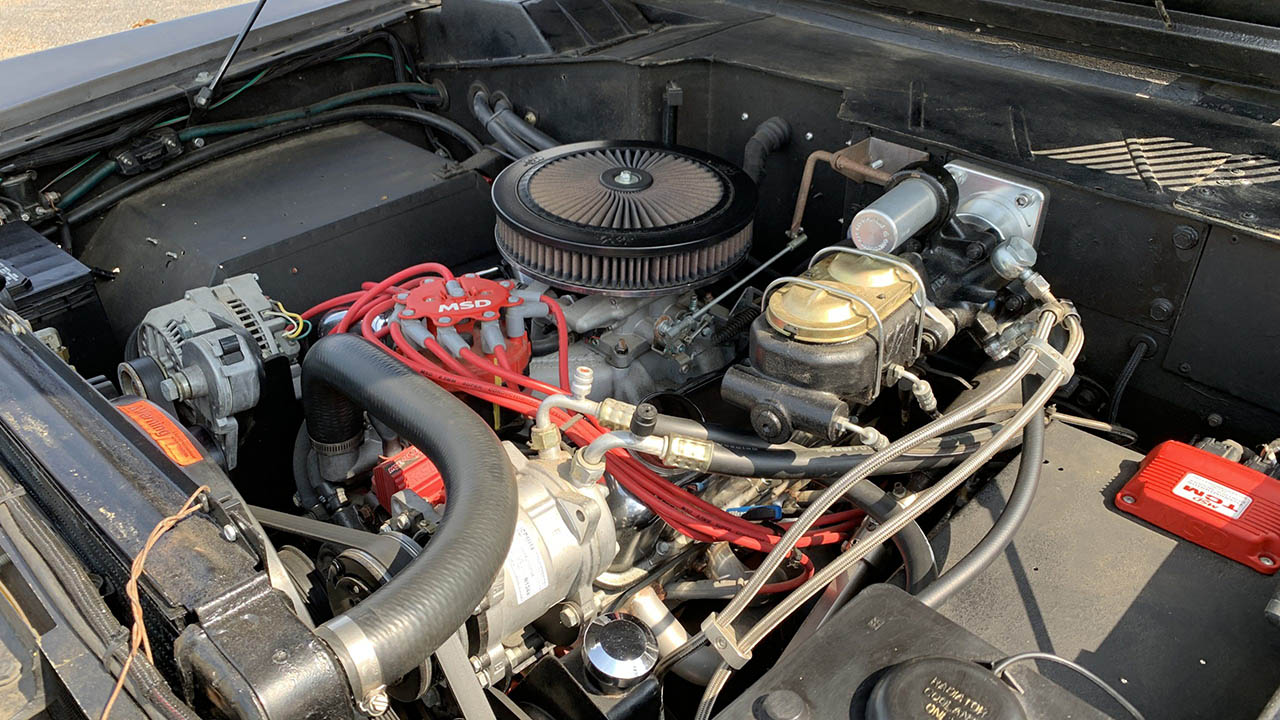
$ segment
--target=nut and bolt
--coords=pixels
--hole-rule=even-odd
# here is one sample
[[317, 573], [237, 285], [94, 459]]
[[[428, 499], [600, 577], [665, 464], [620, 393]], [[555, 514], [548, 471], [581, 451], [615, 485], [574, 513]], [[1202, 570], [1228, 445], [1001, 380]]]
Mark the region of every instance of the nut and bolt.
[[1206, 422], [1209, 427], [1214, 428], [1220, 427], [1223, 424], [1224, 420], [1223, 416], [1217, 413], [1211, 413], [1206, 416]]
[[410, 308], [406, 308], [401, 311], [400, 316], [403, 318], [413, 318], [415, 315], [415, 310]]
[[1136, 498], [1131, 495], [1125, 495], [1121, 496], [1121, 500], [1126, 504], [1132, 504], [1136, 503]]
[[1183, 250], [1188, 250], [1193, 248], [1199, 243], [1199, 234], [1196, 229], [1186, 225], [1179, 225], [1174, 230], [1172, 236], [1172, 241], [1176, 248]]
[[615, 353], [621, 355], [625, 355], [629, 353], [629, 347], [625, 340], [620, 338], [615, 345], [614, 348]]
[[638, 183], [641, 179], [639, 175], [630, 170], [624, 169], [617, 174], [614, 178], [615, 182], [621, 185], [632, 185]]
[[369, 693], [359, 704], [359, 709], [363, 712], [371, 716], [380, 716], [386, 713], [389, 707], [389, 697], [383, 688]]
[[483, 318], [490, 319], [496, 316], [497, 313], [493, 311], [487, 311], [483, 313]]
[[229, 523], [221, 527], [221, 537], [228, 542], [235, 542], [239, 536], [236, 527], [232, 524]]
[[1261, 555], [1258, 559], [1261, 564], [1265, 566], [1270, 567], [1274, 566], [1277, 562], [1272, 557], [1265, 555]]
[[206, 143], [204, 138], [196, 137], [198, 138], [193, 139], [192, 143], [194, 147], [198, 149], [204, 147]]
[[805, 140], [809, 141], [813, 140], [814, 136], [815, 135], [811, 132], [806, 132], [804, 138], [805, 136]]
[[765, 720], [804, 720], [810, 717], [809, 710], [803, 698], [793, 691], [787, 690], [776, 690], [764, 696], [758, 706], [759, 716]]
[[176, 380], [172, 378], [167, 378], [160, 383], [159, 388], [161, 396], [164, 400], [171, 402], [177, 401], [181, 399], [181, 389]]
[[749, 113], [743, 112], [741, 115], [741, 120], [745, 121], [749, 119]]
[[1191, 363], [1182, 362], [1178, 367], [1179, 372], [1186, 374], [1191, 372], [1192, 368]]
[[444, 324], [448, 324], [452, 322], [451, 316], [442, 316], [438, 318], [438, 322]]
[[1033, 202], [1032, 196], [1026, 193], [1022, 193], [1015, 197], [1015, 203], [1018, 207], [1023, 208], [1030, 206]]
[[536, 125], [538, 118], [537, 114], [534, 111], [530, 110], [524, 114], [523, 118], [525, 122], [531, 125]]
[[576, 628], [582, 623], [582, 616], [577, 607], [572, 604], [566, 603], [561, 606], [559, 610], [558, 617], [560, 624], [567, 628]]
[[1163, 298], [1158, 298], [1151, 302], [1149, 309], [1149, 315], [1153, 320], [1160, 321], [1165, 321], [1169, 319], [1173, 316], [1174, 306], [1170, 300]]

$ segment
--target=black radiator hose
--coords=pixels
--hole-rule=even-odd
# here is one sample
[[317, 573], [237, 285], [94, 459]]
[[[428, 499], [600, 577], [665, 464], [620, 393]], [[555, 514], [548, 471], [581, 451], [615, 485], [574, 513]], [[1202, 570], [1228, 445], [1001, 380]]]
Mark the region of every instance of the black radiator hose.
[[479, 416], [451, 394], [416, 373], [368, 341], [350, 334], [323, 338], [310, 349], [303, 364], [303, 402], [308, 430], [314, 443], [343, 443], [361, 431], [363, 409], [424, 453], [441, 471], [448, 498], [441, 524], [424, 551], [388, 583], [359, 604], [317, 630], [342, 658], [358, 698], [415, 670], [469, 618], [501, 570], [513, 537], [516, 520], [517, 496], [514, 473], [494, 433]]
[[[937, 569], [932, 547], [928, 538], [918, 523], [912, 521], [890, 539], [903, 559], [907, 590], [914, 593], [930, 585], [937, 577]], [[845, 496], [854, 506], [864, 511], [875, 521], [882, 523], [903, 510], [892, 495], [865, 478], [851, 487]]]

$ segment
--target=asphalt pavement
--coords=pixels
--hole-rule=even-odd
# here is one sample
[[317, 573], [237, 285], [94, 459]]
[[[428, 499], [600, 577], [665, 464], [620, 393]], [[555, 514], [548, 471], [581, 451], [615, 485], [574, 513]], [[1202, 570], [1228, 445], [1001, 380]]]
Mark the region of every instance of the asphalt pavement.
[[5, 30], [0, 36], [0, 59], [12, 57], [114, 33], [126, 31], [144, 24], [152, 24], [243, 3], [243, 0], [0, 0], [0, 24]]

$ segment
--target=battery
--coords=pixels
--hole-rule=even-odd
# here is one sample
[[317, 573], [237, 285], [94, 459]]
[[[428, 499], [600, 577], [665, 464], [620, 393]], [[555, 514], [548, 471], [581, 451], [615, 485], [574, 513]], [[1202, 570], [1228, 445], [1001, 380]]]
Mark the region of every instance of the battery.
[[1117, 507], [1169, 532], [1266, 574], [1276, 573], [1280, 560], [1280, 481], [1250, 468], [1181, 442], [1166, 441], [1153, 449], [1142, 462], [1137, 473], [1116, 495]]
[[0, 224], [0, 278], [18, 313], [36, 329], [55, 328], [70, 352], [72, 362], [83, 375], [114, 374], [113, 342], [91, 270], [25, 223], [16, 222]]

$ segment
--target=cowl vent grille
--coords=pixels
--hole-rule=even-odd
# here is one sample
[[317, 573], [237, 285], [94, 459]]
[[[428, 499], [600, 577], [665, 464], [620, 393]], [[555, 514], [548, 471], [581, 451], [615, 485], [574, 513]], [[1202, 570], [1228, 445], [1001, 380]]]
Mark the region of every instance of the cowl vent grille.
[[545, 150], [507, 167], [494, 182], [493, 197], [498, 213], [496, 236], [499, 249], [509, 262], [528, 275], [564, 289], [632, 296], [663, 294], [712, 282], [744, 257], [750, 249], [756, 188], [741, 170], [717, 158], [693, 150], [638, 141], [581, 143]]

